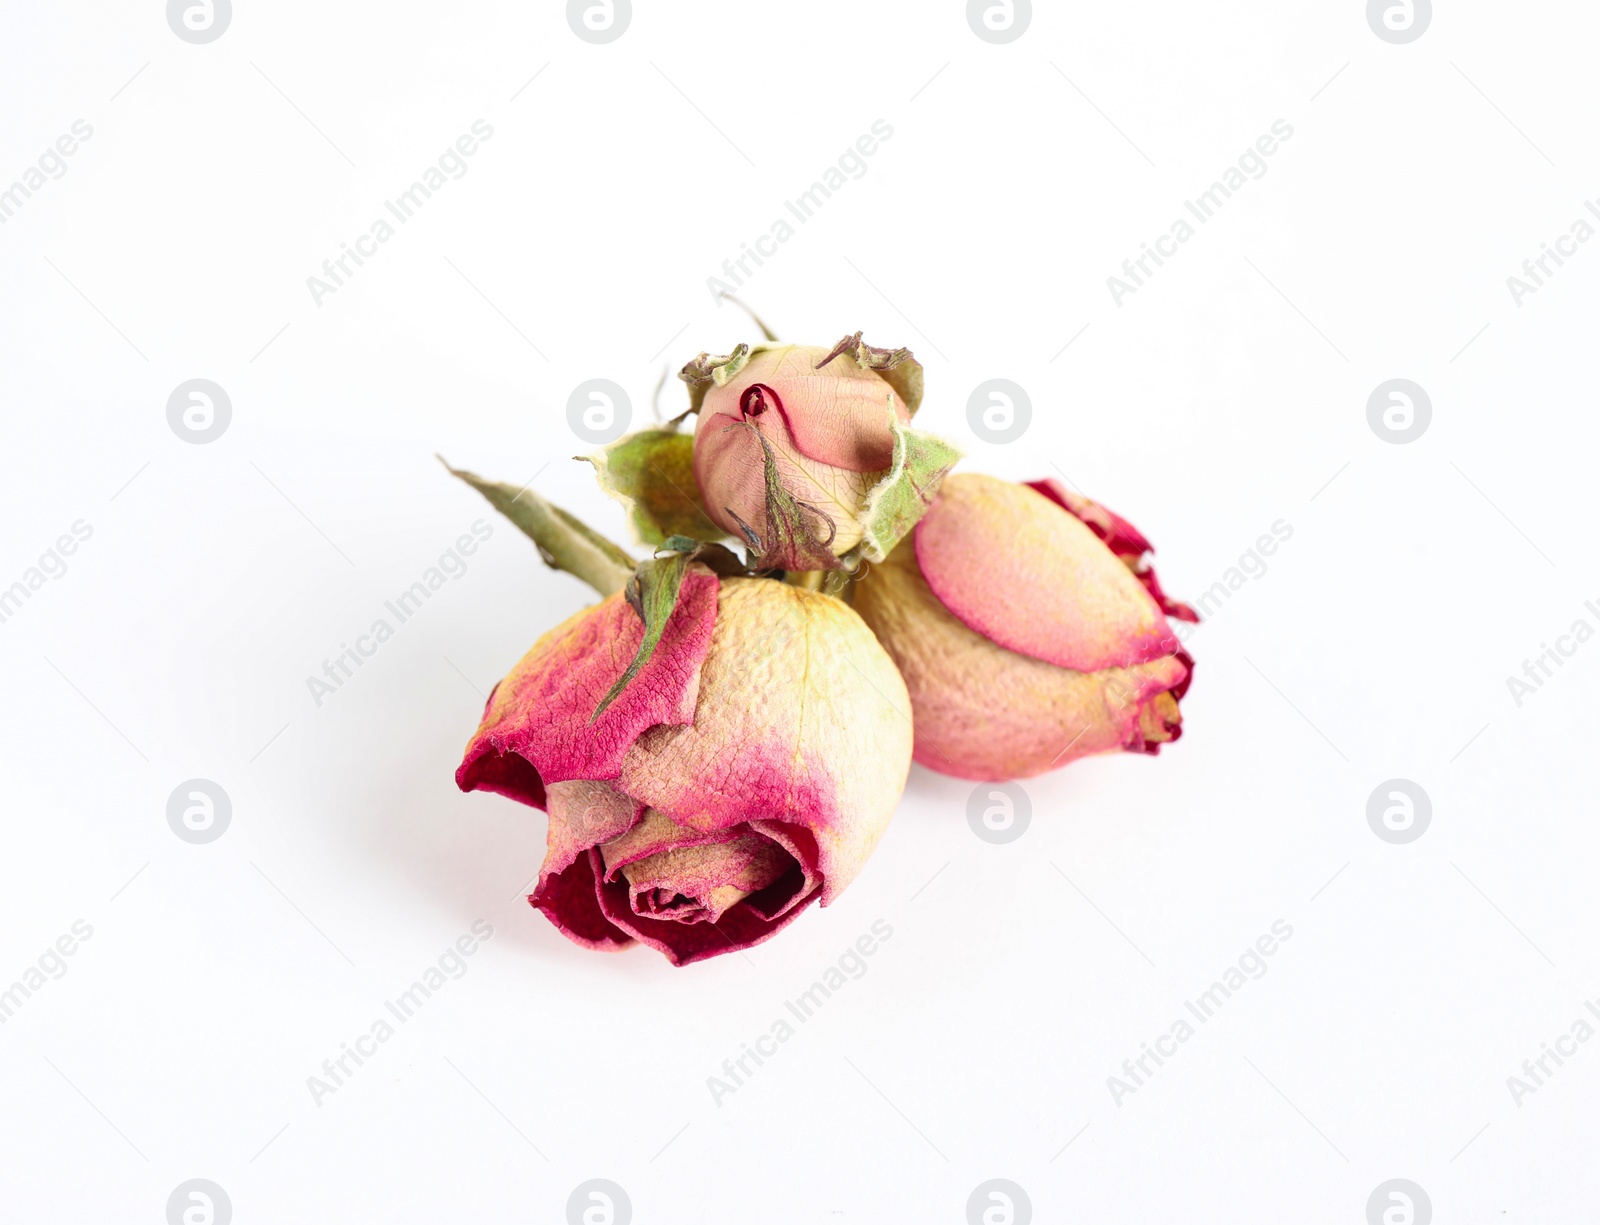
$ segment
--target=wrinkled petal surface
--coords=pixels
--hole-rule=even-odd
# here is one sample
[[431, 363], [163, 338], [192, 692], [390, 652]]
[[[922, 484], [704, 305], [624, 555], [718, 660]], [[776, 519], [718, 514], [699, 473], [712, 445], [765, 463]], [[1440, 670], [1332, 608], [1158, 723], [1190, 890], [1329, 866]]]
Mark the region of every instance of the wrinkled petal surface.
[[825, 905], [853, 879], [882, 836], [903, 789], [911, 757], [910, 707], [905, 687], [891, 660], [859, 617], [838, 599], [770, 580], [730, 578], [721, 583], [717, 624], [701, 673], [699, 701], [692, 726], [662, 726], [645, 733], [623, 759], [619, 788], [683, 825], [702, 830], [724, 829], [750, 820], [769, 819], [807, 828], [816, 839]]
[[[806, 907], [818, 899], [820, 893], [799, 894], [805, 877], [793, 863], [782, 878], [734, 904], [713, 921], [701, 914], [691, 921], [641, 914], [636, 907], [632, 884], [624, 878], [599, 883], [596, 900], [604, 917], [616, 929], [665, 954], [674, 964], [681, 965], [754, 946], [771, 938], [801, 914]], [[591, 863], [600, 862], [600, 851], [589, 851]]]
[[634, 861], [617, 870], [608, 870], [607, 879], [614, 879], [619, 870], [630, 886], [634, 913], [648, 917], [667, 917], [682, 922], [717, 921], [732, 905], [778, 881], [794, 862], [783, 848], [756, 833], [742, 833], [718, 843], [673, 847]]
[[[911, 418], [905, 404], [881, 376], [860, 366], [850, 354], [841, 354], [820, 370], [812, 368], [829, 350], [808, 346], [783, 346], [758, 352], [728, 384], [706, 390], [695, 434], [694, 469], [709, 516], [724, 530], [743, 539], [739, 519], [766, 539], [764, 451], [753, 430], [759, 429], [774, 450], [785, 489], [833, 525], [815, 532], [838, 555], [857, 545], [863, 535], [859, 517], [868, 491], [893, 461], [893, 439], [889, 424], [890, 410], [903, 423]], [[748, 419], [740, 406], [746, 390], [758, 383], [773, 390], [781, 402]]]
[[891, 404], [900, 422], [911, 420], [904, 402], [878, 373], [862, 368], [849, 354], [841, 354], [819, 370], [813, 366], [828, 354], [828, 349], [812, 346], [775, 346], [755, 354], [731, 381], [721, 387], [708, 388], [702, 406], [696, 435], [719, 426], [709, 424], [710, 417], [726, 417], [722, 425], [741, 419], [740, 402], [746, 388], [759, 382], [778, 391], [799, 454], [829, 466], [857, 472], [878, 471], [889, 467], [892, 457], [892, 441], [885, 408]]
[[[458, 777], [464, 788], [487, 786], [549, 807], [547, 851], [530, 903], [572, 940], [591, 949], [618, 949], [642, 941], [680, 965], [753, 945], [776, 934], [813, 902], [829, 902], [858, 873], [891, 818], [912, 760], [909, 699], [891, 660], [858, 616], [837, 599], [770, 580], [706, 576], [713, 603], [705, 644], [696, 648], [692, 628], [704, 624], [705, 610], [689, 599], [675, 610], [661, 649], [683, 615], [676, 648], [694, 662], [675, 688], [652, 690], [628, 717], [646, 728], [619, 753], [609, 746], [618, 729], [585, 722], [595, 702], [627, 665], [638, 639], [636, 614], [612, 620], [599, 605], [542, 639], [495, 694]], [[630, 686], [612, 708], [629, 703]], [[569, 675], [574, 695], [558, 682]]]
[[[708, 832], [681, 826], [603, 782], [577, 780], [550, 784], [547, 852], [530, 903], [574, 942], [591, 949], [617, 950], [642, 940], [678, 965], [757, 944], [776, 934], [821, 894], [816, 843], [804, 828], [763, 821]], [[715, 925], [715, 933], [690, 931], [695, 924]]]
[[918, 571], [914, 554], [903, 548], [868, 574], [856, 590], [855, 606], [895, 660], [909, 690], [915, 717], [915, 760], [935, 771], [975, 780], [994, 781], [1034, 776], [1086, 755], [1119, 750], [1154, 752], [1161, 742], [1178, 738], [1182, 726], [1177, 704], [1189, 677], [1188, 659], [1172, 656], [1089, 672], [1068, 669], [1001, 647], [970, 628], [946, 608]]
[[640, 618], [619, 593], [581, 612], [542, 637], [493, 692], [456, 776], [461, 790], [490, 790], [544, 808], [547, 789], [551, 783], [577, 779], [614, 779], [630, 746], [645, 729], [662, 724], [686, 724], [693, 720], [701, 667], [711, 640], [717, 600], [718, 577], [697, 564], [685, 576], [680, 596], [652, 658], [598, 720], [590, 722], [596, 707], [633, 660], [644, 633]]
[[814, 512], [807, 521], [813, 536], [836, 556], [859, 544], [864, 530], [860, 518], [868, 493], [880, 474], [833, 467], [800, 454], [787, 427], [776, 412], [768, 412], [745, 424], [718, 415], [715, 427], [703, 429], [696, 440], [696, 472], [705, 496], [707, 515], [727, 534], [747, 540], [741, 524], [748, 525], [763, 541], [767, 541], [765, 456], [757, 429], [772, 446], [782, 488]]
[[978, 473], [948, 476], [929, 511], [914, 530], [916, 560], [927, 583], [945, 607], [974, 632], [1018, 654], [1080, 672], [1136, 665], [1171, 655], [1179, 645], [1158, 606], [1145, 587], [1085, 523], [1033, 489]]

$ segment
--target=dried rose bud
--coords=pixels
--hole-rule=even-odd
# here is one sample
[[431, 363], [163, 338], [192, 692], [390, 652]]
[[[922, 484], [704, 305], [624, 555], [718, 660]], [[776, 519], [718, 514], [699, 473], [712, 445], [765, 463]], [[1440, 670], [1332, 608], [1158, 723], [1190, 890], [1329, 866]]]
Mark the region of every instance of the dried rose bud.
[[1127, 521], [1049, 481], [1023, 486], [976, 473], [951, 476], [909, 540], [860, 580], [853, 604], [895, 659], [911, 696], [917, 761], [938, 772], [984, 781], [1029, 777], [1090, 754], [1119, 750], [1153, 753], [1182, 734], [1178, 700], [1188, 688], [1193, 666], [1163, 614], [1196, 621], [1190, 609], [1167, 599], [1143, 557], [1150, 545]]
[[923, 512], [958, 454], [941, 441], [907, 427], [921, 398], [921, 368], [907, 350], [885, 350], [863, 345], [857, 332], [831, 349], [796, 345], [742, 346], [726, 359], [702, 356], [683, 370], [699, 418], [694, 440], [694, 473], [706, 512], [719, 528], [749, 545], [762, 567], [795, 570], [853, 569], [857, 559], [881, 560]]
[[[500, 793], [549, 811], [547, 852], [530, 902], [572, 940], [591, 949], [616, 949], [641, 941], [680, 965], [754, 945], [776, 934], [815, 900], [827, 905], [853, 880], [882, 836], [903, 789], [912, 756], [904, 685], [884, 649], [843, 601], [768, 578], [719, 577], [701, 564], [683, 562], [682, 578], [662, 600], [669, 609], [652, 650], [639, 652], [649, 629], [620, 591], [546, 634], [496, 688], [456, 775], [459, 787]], [[650, 607], [651, 594], [632, 587], [628, 597]]]

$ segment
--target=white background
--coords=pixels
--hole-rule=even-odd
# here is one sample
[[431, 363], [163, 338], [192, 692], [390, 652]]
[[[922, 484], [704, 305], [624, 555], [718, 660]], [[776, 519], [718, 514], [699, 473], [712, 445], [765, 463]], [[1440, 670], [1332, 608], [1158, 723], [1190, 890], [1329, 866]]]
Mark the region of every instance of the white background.
[[[1590, 1042], [1519, 1106], [1506, 1081], [1600, 996], [1593, 691], [1600, 645], [1586, 645], [1519, 708], [1505, 681], [1600, 598], [1593, 495], [1596, 243], [1517, 306], [1505, 282], [1600, 194], [1593, 5], [1448, 3], [1409, 46], [1376, 38], [1359, 2], [1039, 6], [1024, 37], [999, 47], [975, 37], [958, 2], [636, 3], [630, 29], [603, 47], [576, 38], [559, 3], [238, 3], [223, 38], [191, 46], [145, 1], [4, 7], [0, 36], [0, 184], [11, 182], [79, 118], [95, 133], [0, 229], [0, 587], [16, 581], [79, 518], [94, 534], [0, 630], [6, 850], [0, 857], [0, 986], [82, 919], [95, 933], [0, 1029], [0, 1210], [7, 1220], [161, 1222], [173, 1187], [199, 1177], [225, 1187], [237, 1222], [563, 1221], [572, 1188], [600, 1176], [625, 1188], [637, 1222], [963, 1221], [973, 1188], [1001, 1176], [1025, 1188], [1036, 1221], [1364, 1222], [1371, 1190], [1397, 1176], [1424, 1187], [1438, 1222], [1575, 1221], [1600, 1192], [1593, 1155], [1600, 1042]], [[789, 339], [908, 344], [928, 368], [923, 424], [967, 449], [966, 467], [1020, 479], [1063, 474], [1149, 534], [1168, 590], [1195, 598], [1281, 519], [1293, 537], [1195, 633], [1184, 739], [1157, 758], [1095, 759], [1026, 783], [1034, 818], [1022, 839], [995, 847], [968, 828], [970, 784], [917, 769], [879, 852], [845, 896], [753, 951], [678, 970], [644, 948], [608, 957], [574, 947], [520, 898], [543, 853], [543, 814], [452, 783], [487, 690], [540, 633], [590, 598], [504, 523], [455, 579], [320, 708], [305, 683], [489, 508], [431, 456], [538, 489], [622, 539], [623, 515], [594, 489], [564, 411], [578, 382], [614, 379], [646, 422], [659, 372], [754, 334], [705, 284], [879, 118], [894, 136], [740, 291]], [[494, 137], [345, 287], [315, 305], [305, 282], [479, 118]], [[314, 1103], [306, 1082], [477, 919], [496, 933], [449, 985], [333, 1095]], [[1105, 282], [1280, 118], [1295, 135], [1143, 288], [1116, 306]], [[1142, 1089], [1116, 1103], [1106, 1083], [1279, 918], [1295, 935]], [[715, 1105], [706, 1083], [879, 918], [894, 937], [738, 1091]], [[1028, 389], [1035, 419], [1020, 442], [989, 446], [967, 425], [966, 396], [994, 376]], [[1426, 387], [1434, 418], [1420, 441], [1393, 446], [1368, 427], [1367, 395], [1394, 376]], [[215, 779], [234, 805], [224, 837], [190, 846], [167, 827], [167, 796], [189, 778]], [[218, 441], [193, 446], [167, 426], [168, 393], [199, 376], [228, 390], [234, 418]], [[1433, 824], [1409, 846], [1373, 836], [1367, 796], [1396, 776], [1427, 790]]]

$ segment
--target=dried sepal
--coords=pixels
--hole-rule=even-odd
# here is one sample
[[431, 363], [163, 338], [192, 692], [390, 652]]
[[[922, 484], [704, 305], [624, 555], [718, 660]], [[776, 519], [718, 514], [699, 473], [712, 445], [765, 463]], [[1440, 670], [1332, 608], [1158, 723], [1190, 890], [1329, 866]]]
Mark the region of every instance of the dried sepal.
[[743, 368], [752, 354], [764, 346], [753, 347], [746, 343], [740, 343], [729, 355], [717, 356], [703, 352], [686, 364], [679, 372], [679, 377], [688, 386], [690, 398], [690, 412], [698, 412], [707, 389], [711, 386], [723, 386]]
[[693, 436], [676, 432], [675, 422], [671, 428], [649, 429], [627, 435], [590, 456], [580, 457], [594, 466], [600, 488], [624, 504], [638, 538], [647, 545], [662, 546], [672, 537], [689, 537], [698, 541], [719, 539], [726, 534], [706, 516], [693, 467]]
[[860, 518], [863, 530], [862, 540], [846, 561], [853, 562], [856, 556], [871, 562], [882, 562], [925, 514], [946, 475], [962, 455], [956, 448], [934, 435], [902, 425], [890, 411], [889, 418], [894, 441], [892, 466], [869, 492]]
[[908, 348], [903, 347], [891, 349], [862, 344], [862, 331], [841, 338], [827, 356], [816, 364], [816, 369], [821, 369], [841, 355], [850, 355], [861, 368], [873, 370], [890, 385], [905, 404], [909, 415], [915, 416], [923, 397], [923, 368]]
[[597, 706], [590, 720], [592, 724], [640, 672], [654, 653], [677, 601], [690, 561], [690, 554], [673, 552], [664, 557], [653, 558], [640, 563], [624, 587], [625, 598], [643, 622], [644, 632], [634, 659]]
[[[830, 548], [838, 531], [833, 519], [817, 507], [794, 497], [784, 483], [776, 452], [771, 442], [752, 421], [741, 425], [751, 430], [760, 442], [763, 454], [765, 497], [764, 535], [759, 533], [729, 508], [724, 509], [736, 521], [753, 555], [753, 566], [757, 569], [837, 569], [841, 564]], [[813, 523], [824, 529], [820, 536]]]
[[709, 543], [683, 536], [675, 535], [664, 541], [662, 554], [638, 564], [624, 586], [624, 598], [643, 623], [644, 633], [634, 658], [623, 674], [602, 699], [591, 717], [592, 724], [651, 660], [678, 600], [690, 564], [703, 565], [721, 578], [748, 575], [751, 571], [731, 550], [719, 543]]
[[673, 536], [663, 544], [662, 550], [689, 554], [691, 560], [701, 563], [720, 577], [747, 576], [752, 573], [751, 567], [743, 561], [729, 547], [717, 542], [706, 542], [683, 536]]

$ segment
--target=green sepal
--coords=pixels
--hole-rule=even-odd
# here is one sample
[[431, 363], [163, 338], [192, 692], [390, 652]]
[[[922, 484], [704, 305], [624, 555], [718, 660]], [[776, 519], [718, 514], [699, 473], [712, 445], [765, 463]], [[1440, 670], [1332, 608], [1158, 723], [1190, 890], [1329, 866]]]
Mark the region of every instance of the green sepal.
[[729, 355], [717, 356], [702, 352], [680, 370], [679, 377], [688, 387], [690, 399], [690, 413], [698, 413], [707, 390], [712, 386], [723, 386], [743, 369], [750, 357], [770, 346], [741, 343]]
[[661, 547], [670, 537], [684, 536], [699, 540], [716, 540], [727, 534], [707, 517], [693, 469], [694, 435], [678, 433], [674, 428], [642, 430], [625, 436], [591, 456], [579, 457], [594, 465], [599, 486], [626, 506], [633, 527], [643, 544]]
[[638, 614], [644, 626], [644, 632], [634, 659], [597, 706], [590, 720], [593, 724], [637, 675], [653, 655], [676, 604], [690, 560], [689, 553], [674, 553], [640, 563], [625, 585], [625, 598]]
[[960, 451], [938, 437], [902, 424], [890, 412], [893, 447], [891, 468], [869, 492], [860, 518], [864, 537], [851, 553], [870, 562], [882, 562], [926, 512], [948, 472], [961, 457]]

